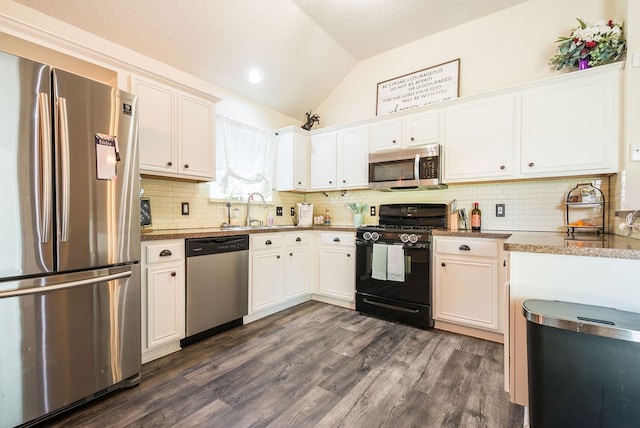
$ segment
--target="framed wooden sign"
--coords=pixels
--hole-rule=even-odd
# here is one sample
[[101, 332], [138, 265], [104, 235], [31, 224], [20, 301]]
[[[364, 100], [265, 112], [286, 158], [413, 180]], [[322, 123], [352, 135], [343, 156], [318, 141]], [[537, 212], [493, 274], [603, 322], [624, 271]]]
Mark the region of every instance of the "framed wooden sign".
[[460, 58], [448, 62], [427, 68], [405, 75], [381, 82], [377, 84], [377, 97], [376, 116], [408, 110], [457, 98], [459, 91], [459, 78]]

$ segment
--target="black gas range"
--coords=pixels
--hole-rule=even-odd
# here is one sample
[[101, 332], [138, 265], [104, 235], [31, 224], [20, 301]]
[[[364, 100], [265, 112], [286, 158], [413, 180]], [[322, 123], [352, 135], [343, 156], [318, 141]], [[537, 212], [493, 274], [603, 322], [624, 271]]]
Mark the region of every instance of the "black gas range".
[[412, 204], [382, 204], [379, 209], [379, 225], [359, 227], [356, 231], [356, 309], [362, 313], [423, 328], [433, 328], [431, 269], [430, 265], [431, 257], [430, 253], [432, 229], [446, 229], [447, 213], [448, 208], [446, 204], [416, 203]]

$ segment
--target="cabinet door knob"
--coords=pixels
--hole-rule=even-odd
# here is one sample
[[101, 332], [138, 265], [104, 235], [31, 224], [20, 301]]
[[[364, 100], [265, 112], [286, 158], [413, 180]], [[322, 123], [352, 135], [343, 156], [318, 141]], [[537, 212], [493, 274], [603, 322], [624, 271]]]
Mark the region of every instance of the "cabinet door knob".
[[290, 256], [293, 256], [293, 253], [289, 253]]
[[175, 277], [177, 275], [176, 272], [171, 272], [170, 276], [171, 275], [173, 277]]
[[410, 141], [414, 141], [415, 140], [413, 136], [412, 138], [411, 136]]
[[186, 164], [184, 166], [185, 169], [189, 168], [189, 166], [190, 165]]
[[298, 181], [298, 185], [301, 185], [301, 181]]
[[446, 263], [445, 262], [441, 262], [441, 266], [444, 267], [446, 267]]
[[167, 162], [166, 166], [167, 165], [168, 166], [172, 166], [172, 162], [171, 161]]
[[535, 164], [532, 162], [531, 161], [528, 165], [529, 167], [533, 167]]
[[161, 257], [171, 256], [172, 254], [172, 252], [170, 250], [166, 249], [164, 250], [162, 250], [159, 255]]
[[347, 257], [351, 257], [351, 254], [349, 253], [348, 252]]
[[396, 144], [396, 140], [392, 140], [392, 143], [395, 144]]
[[500, 170], [505, 170], [506, 169], [505, 165], [501, 165], [500, 168]]
[[470, 251], [470, 247], [468, 245], [464, 244], [460, 246], [459, 245], [459, 250], [464, 251]]
[[340, 239], [337, 237], [336, 236], [333, 240], [333, 242], [340, 242]]
[[300, 237], [297, 237], [295, 241], [297, 242], [301, 242], [302, 241]]
[[343, 179], [342, 182], [345, 183], [346, 183], [346, 180]]
[[280, 255], [277, 255], [276, 258], [279, 259], [280, 259]]
[[272, 245], [272, 241], [270, 240], [266, 240], [265, 245]]
[[332, 184], [332, 181], [329, 181], [329, 184]]

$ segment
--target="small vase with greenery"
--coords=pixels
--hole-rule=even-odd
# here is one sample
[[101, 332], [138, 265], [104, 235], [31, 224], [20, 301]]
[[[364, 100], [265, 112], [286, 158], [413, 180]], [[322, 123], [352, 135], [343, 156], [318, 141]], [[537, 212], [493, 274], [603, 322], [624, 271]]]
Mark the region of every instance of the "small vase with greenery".
[[364, 211], [365, 213], [368, 207], [368, 204], [350, 203], [347, 207], [354, 215], [354, 226], [357, 227], [361, 226], [363, 223]]

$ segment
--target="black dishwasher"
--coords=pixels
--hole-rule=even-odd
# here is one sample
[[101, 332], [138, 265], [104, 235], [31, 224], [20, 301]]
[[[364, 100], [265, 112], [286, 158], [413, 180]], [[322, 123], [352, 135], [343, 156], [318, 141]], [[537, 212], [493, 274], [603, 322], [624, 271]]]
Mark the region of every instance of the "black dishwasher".
[[181, 345], [185, 346], [233, 327], [243, 324], [243, 316], [248, 315], [248, 280], [249, 258], [249, 235], [236, 235], [232, 236], [186, 239], [186, 338], [181, 341]]

